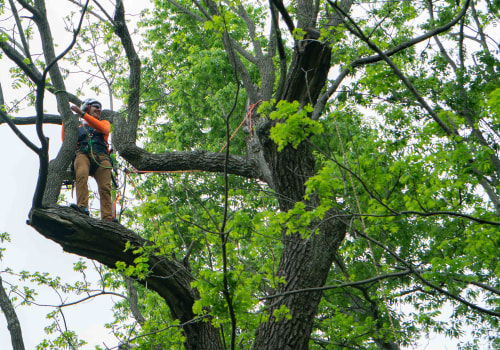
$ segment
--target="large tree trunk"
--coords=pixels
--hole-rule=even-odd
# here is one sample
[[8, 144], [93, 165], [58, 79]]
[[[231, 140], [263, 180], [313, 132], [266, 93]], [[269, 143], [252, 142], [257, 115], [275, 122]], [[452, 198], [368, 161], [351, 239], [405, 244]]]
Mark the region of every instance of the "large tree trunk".
[[[253, 349], [307, 349], [309, 340], [318, 306], [322, 296], [322, 292], [310, 292], [286, 294], [290, 291], [324, 286], [331, 266], [339, 246], [345, 236], [346, 226], [342, 221], [336, 219], [320, 223], [316, 222], [311, 225], [310, 237], [303, 237], [299, 234], [283, 231], [284, 246], [277, 273], [287, 282], [276, 291], [276, 296], [285, 293], [286, 296], [277, 296], [269, 300], [269, 321], [259, 326]], [[261, 144], [265, 145], [265, 155], [273, 180], [274, 189], [277, 193], [281, 211], [287, 211], [294, 207], [297, 202], [304, 201], [305, 183], [315, 172], [315, 161], [308, 144], [304, 142], [297, 147], [288, 146], [279, 152], [275, 143], [262, 139]], [[292, 68], [288, 77], [283, 99], [300, 102], [302, 106], [309, 104], [314, 105], [325, 83], [330, 66], [331, 50], [327, 45], [316, 41], [304, 43], [299, 41], [292, 63]], [[290, 311], [291, 319], [276, 320], [272, 315], [273, 311], [280, 309], [283, 305]], [[312, 200], [305, 204], [314, 208], [317, 203]], [[267, 137], [267, 133], [259, 133], [261, 138]], [[317, 226], [317, 231], [313, 232], [313, 226]]]

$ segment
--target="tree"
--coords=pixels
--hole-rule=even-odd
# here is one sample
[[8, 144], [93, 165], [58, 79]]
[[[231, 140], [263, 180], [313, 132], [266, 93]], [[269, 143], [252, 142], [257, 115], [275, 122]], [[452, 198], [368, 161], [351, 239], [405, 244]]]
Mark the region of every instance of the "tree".
[[[68, 104], [80, 100], [68, 90], [56, 55], [43, 0], [33, 2], [18, 1], [40, 34], [45, 59], [35, 64], [20, 22], [16, 23], [20, 44], [3, 32], [2, 52], [18, 66], [20, 80], [31, 85], [41, 148], [23, 139], [40, 157], [40, 174], [29, 222], [39, 233], [61, 245], [65, 251], [88, 257], [130, 276], [163, 299], [185, 337], [185, 349], [220, 349], [226, 344], [257, 349], [358, 348], [394, 349], [411, 344], [431, 330], [459, 339], [464, 326], [472, 326], [476, 341], [462, 347], [477, 348], [481, 339], [498, 348], [499, 287], [498, 256], [500, 215], [498, 137], [498, 43], [487, 33], [495, 27], [499, 11], [496, 3], [400, 2], [365, 3], [298, 0], [288, 4], [275, 0], [265, 3], [175, 1], [157, 2], [143, 20], [144, 40], [135, 43], [127, 26], [124, 3], [117, 0], [113, 18], [99, 5], [100, 21], [92, 27], [109, 47], [109, 58], [97, 66], [117, 96], [128, 103], [124, 111], [105, 111], [114, 124], [113, 148], [138, 171], [202, 171], [202, 175], [151, 176], [142, 183], [149, 201], [128, 214], [128, 227], [87, 218], [57, 204], [61, 183], [76, 143], [76, 123]], [[43, 101], [45, 90], [55, 95], [66, 137], [58, 156], [49, 163], [43, 129]], [[10, 117], [7, 106], [0, 114], [4, 122], [21, 135], [15, 124], [27, 121]], [[436, 318], [446, 304], [453, 309], [451, 324], [445, 324]], [[241, 121], [245, 138], [231, 138]], [[152, 217], [169, 224], [154, 227]], [[83, 29], [82, 39], [91, 35]]]

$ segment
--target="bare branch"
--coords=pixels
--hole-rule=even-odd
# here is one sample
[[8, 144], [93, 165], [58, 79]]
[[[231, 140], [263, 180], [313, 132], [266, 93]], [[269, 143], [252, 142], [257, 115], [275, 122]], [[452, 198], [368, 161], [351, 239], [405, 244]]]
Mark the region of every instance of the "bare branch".
[[[3, 120], [3, 123], [7, 123], [9, 126], [13, 131], [20, 139], [23, 143], [36, 153], [38, 154], [41, 150], [33, 143], [19, 130], [15, 124], [7, 114], [0, 108], [0, 126]], [[36, 121], [36, 116], [35, 118], [35, 123]]]
[[[440, 118], [436, 112], [421, 95], [410, 81], [389, 57], [389, 56], [382, 51], [379, 47], [370, 40], [350, 17], [346, 13], [330, 0], [328, 1], [332, 7], [342, 14], [349, 20], [348, 24], [346, 20], [344, 23], [350, 32], [362, 40], [385, 61], [402, 82], [403, 82], [419, 103], [429, 114], [442, 129], [449, 135], [457, 134], [456, 132], [449, 128], [445, 122]], [[465, 14], [465, 10], [468, 6], [470, 0], [468, 0], [461, 12], [462, 16]], [[456, 17], [457, 21], [463, 17]], [[450, 25], [455, 22], [451, 20]]]
[[117, 0], [116, 5], [113, 23], [115, 27], [115, 33], [118, 35], [125, 50], [130, 68], [129, 81], [128, 115], [127, 122], [127, 141], [135, 143], [139, 118], [140, 87], [141, 79], [141, 62], [136, 51], [125, 20], [125, 10], [122, 0]]
[[270, 0], [278, 10], [282, 16], [288, 28], [291, 35], [293, 36], [295, 28], [293, 21], [290, 16], [284, 5], [282, 0]]
[[329, 290], [350, 287], [358, 287], [367, 284], [372, 284], [381, 280], [399, 277], [410, 275], [411, 271], [408, 269], [402, 271], [376, 276], [368, 279], [357, 281], [328, 286], [292, 290], [280, 293], [275, 294], [258, 299], [260, 300], [267, 300], [294, 294]]

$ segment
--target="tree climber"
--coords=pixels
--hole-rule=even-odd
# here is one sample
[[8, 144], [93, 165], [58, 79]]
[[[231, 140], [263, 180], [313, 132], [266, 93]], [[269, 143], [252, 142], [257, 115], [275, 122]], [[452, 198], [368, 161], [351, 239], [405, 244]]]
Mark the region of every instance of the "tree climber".
[[[94, 177], [98, 185], [100, 200], [101, 221], [117, 221], [113, 218], [112, 207], [111, 192], [112, 162], [109, 155], [108, 144], [108, 140], [110, 132], [110, 123], [106, 120], [100, 120], [101, 110], [102, 104], [95, 99], [89, 98], [82, 102], [81, 108], [75, 105], [71, 106], [71, 110], [77, 114], [82, 120], [78, 130], [78, 138], [77, 147], [73, 163], [76, 187], [77, 204], [70, 204], [71, 207], [89, 216], [88, 201], [89, 203], [88, 180], [89, 175]], [[64, 127], [61, 134], [64, 140]]]

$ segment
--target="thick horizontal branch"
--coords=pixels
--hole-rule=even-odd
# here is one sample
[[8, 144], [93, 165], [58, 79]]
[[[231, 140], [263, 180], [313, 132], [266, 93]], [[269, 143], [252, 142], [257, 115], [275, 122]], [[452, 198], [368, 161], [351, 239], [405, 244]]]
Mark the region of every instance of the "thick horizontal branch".
[[[37, 116], [32, 116], [28, 117], [18, 117], [10, 118], [11, 121], [16, 125], [35, 125], [37, 120]], [[57, 115], [49, 114], [44, 114], [42, 122], [45, 124], [53, 124], [60, 125], [62, 124], [62, 120], [61, 116]], [[0, 125], [6, 122], [4, 121], [6, 120], [0, 119], [0, 120]]]
[[[196, 170], [220, 173], [224, 173], [225, 154], [200, 150], [199, 151], [169, 152], [158, 154], [152, 154], [132, 144], [125, 147], [120, 147], [118, 150], [121, 156], [134, 166], [137, 170], [144, 171], [185, 171]], [[227, 169], [227, 173], [254, 179], [262, 179], [257, 168], [253, 162], [242, 156], [229, 155]]]
[[[133, 232], [116, 223], [105, 222], [90, 218], [69, 208], [62, 207], [31, 210], [29, 224], [44, 236], [60, 245], [64, 251], [95, 260], [111, 268], [116, 268], [116, 262], [120, 261], [130, 265], [135, 265], [134, 261], [138, 256], [133, 253], [133, 249], [126, 249], [127, 242], [133, 247], [143, 247], [150, 246], [151, 242], [142, 238]], [[150, 273], [139, 282], [158, 293], [169, 305], [174, 317], [186, 322], [193, 318], [192, 307], [195, 297], [192, 293], [190, 284], [193, 280], [192, 276], [182, 263], [164, 256], [151, 253], [148, 262]]]

